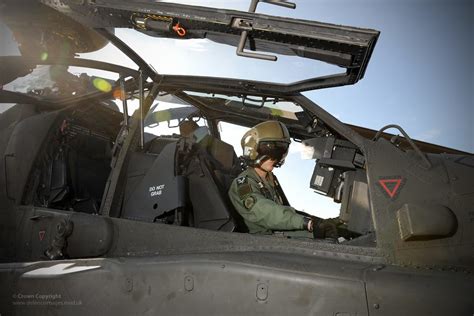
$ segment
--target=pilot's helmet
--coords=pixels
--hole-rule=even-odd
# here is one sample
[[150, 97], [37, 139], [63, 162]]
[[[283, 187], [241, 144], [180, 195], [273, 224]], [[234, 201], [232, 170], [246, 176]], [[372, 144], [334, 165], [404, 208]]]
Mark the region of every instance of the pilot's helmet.
[[193, 133], [193, 132], [199, 128], [199, 126], [195, 121], [191, 120], [183, 120], [179, 125], [179, 130], [181, 135], [185, 137], [190, 137]]
[[275, 167], [280, 167], [284, 162], [284, 160], [288, 152], [290, 142], [291, 142], [288, 130], [284, 124], [278, 121], [266, 121], [255, 126], [246, 132], [241, 139], [241, 144], [243, 151], [243, 157], [250, 166], [260, 166], [265, 160], [270, 159], [276, 160]]

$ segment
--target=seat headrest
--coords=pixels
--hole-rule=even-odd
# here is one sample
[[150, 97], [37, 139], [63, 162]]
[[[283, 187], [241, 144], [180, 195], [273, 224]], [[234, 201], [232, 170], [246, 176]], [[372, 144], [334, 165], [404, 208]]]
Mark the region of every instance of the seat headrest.
[[196, 143], [200, 143], [203, 139], [210, 135], [210, 133], [208, 127], [204, 126], [200, 127], [198, 127], [192, 134], [192, 136], [194, 140]]

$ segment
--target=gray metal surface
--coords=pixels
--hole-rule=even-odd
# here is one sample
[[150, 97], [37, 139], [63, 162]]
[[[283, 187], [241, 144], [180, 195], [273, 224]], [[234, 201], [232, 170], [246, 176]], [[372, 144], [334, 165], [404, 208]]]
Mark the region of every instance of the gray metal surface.
[[[117, 315], [241, 315], [245, 314], [274, 315], [401, 315], [470, 315], [474, 303], [466, 296], [453, 296], [461, 291], [472, 293], [474, 286], [473, 277], [462, 273], [433, 271], [419, 271], [330, 259], [322, 257], [289, 256], [268, 252], [242, 252], [230, 254], [215, 252], [211, 254], [108, 259], [99, 259], [45, 262], [24, 265], [0, 264], [0, 280], [13, 286], [9, 288], [1, 288], [0, 295], [2, 312], [26, 315], [59, 314], [78, 315], [90, 312]], [[420, 300], [426, 304], [417, 304]]]

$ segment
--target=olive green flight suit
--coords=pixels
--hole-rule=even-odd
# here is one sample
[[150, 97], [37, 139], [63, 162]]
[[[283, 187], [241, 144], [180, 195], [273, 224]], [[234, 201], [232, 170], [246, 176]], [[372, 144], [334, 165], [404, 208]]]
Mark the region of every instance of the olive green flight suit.
[[264, 181], [262, 180], [253, 168], [249, 167], [238, 176], [232, 183], [228, 193], [231, 201], [237, 211], [243, 218], [249, 230], [249, 233], [255, 233], [270, 234], [274, 231], [301, 230], [305, 229], [304, 224], [304, 216], [296, 213], [294, 208], [283, 205], [282, 197], [278, 193], [275, 188], [275, 180], [273, 174], [269, 173]]

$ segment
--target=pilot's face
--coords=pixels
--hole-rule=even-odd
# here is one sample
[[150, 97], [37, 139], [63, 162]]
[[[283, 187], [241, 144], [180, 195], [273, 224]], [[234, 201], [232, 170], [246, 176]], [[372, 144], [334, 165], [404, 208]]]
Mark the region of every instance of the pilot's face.
[[277, 160], [271, 159], [267, 159], [261, 164], [260, 168], [266, 171], [267, 172], [271, 172], [274, 168], [274, 166], [277, 162]]

